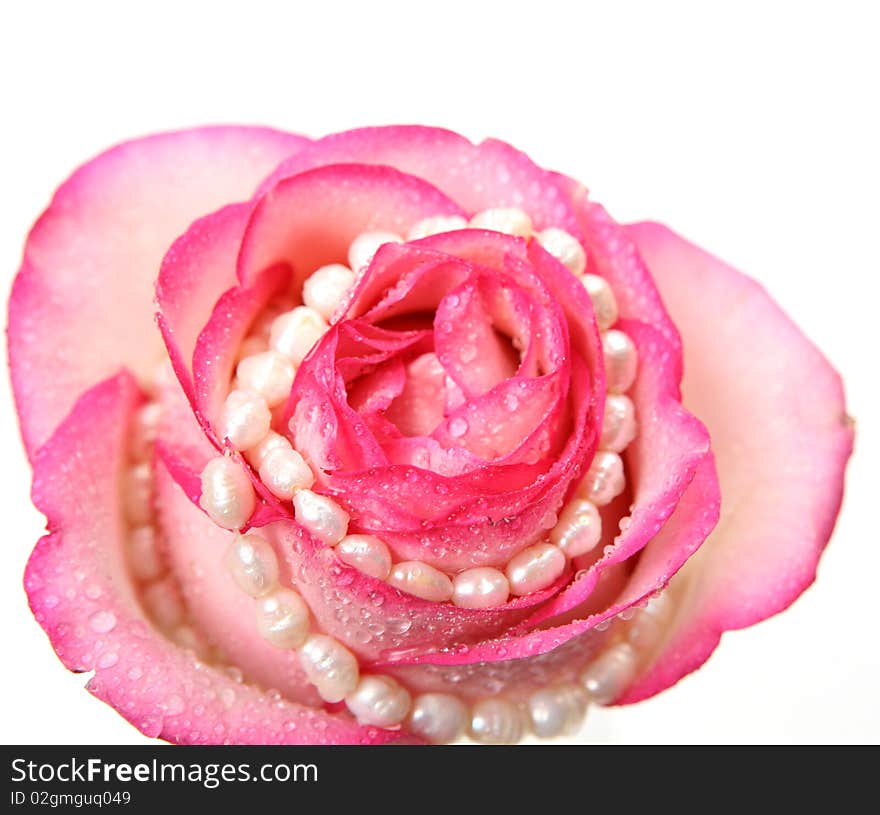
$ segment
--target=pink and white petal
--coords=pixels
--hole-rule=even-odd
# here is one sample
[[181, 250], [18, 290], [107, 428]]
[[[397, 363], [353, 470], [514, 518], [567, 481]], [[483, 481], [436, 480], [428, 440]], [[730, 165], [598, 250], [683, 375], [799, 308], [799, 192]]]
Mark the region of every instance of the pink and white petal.
[[236, 261], [242, 238], [254, 204], [249, 202], [228, 205], [197, 220], [170, 246], [162, 261], [156, 286], [157, 322], [177, 377], [191, 403], [196, 403], [192, 365], [198, 339], [222, 295], [237, 286]]
[[786, 608], [813, 582], [820, 555], [832, 532], [842, 498], [845, 466], [853, 445], [853, 423], [846, 413], [841, 377], [760, 285], [659, 224], [645, 223], [627, 227], [653, 275], [685, 343], [684, 403], [706, 423], [713, 441], [723, 499], [719, 525], [675, 580], [681, 596], [674, 626], [656, 661], [621, 701], [634, 702], [661, 691], [701, 665], [713, 651], [724, 631], [749, 626]]
[[454, 256], [425, 249], [420, 242], [404, 244], [385, 244], [377, 251], [368, 274], [359, 279], [344, 304], [346, 319], [353, 319], [362, 316], [374, 324], [402, 316], [432, 312], [449, 289], [463, 282], [474, 270], [471, 265]]
[[[598, 331], [593, 314], [591, 301], [584, 288], [564, 266], [546, 252], [536, 240], [529, 241], [492, 231], [469, 229], [435, 235], [422, 239], [415, 244], [423, 252], [445, 253], [458, 258], [464, 262], [500, 272], [516, 281], [524, 289], [530, 291], [536, 300], [545, 304], [549, 313], [554, 315], [561, 311], [567, 318], [568, 338], [574, 351], [585, 359], [592, 373], [598, 398], [604, 400], [604, 371], [602, 366]], [[600, 423], [601, 416], [592, 415], [592, 419]], [[542, 325], [541, 332], [547, 334], [547, 325]], [[551, 342], [549, 352], [558, 351]]]
[[661, 332], [669, 343], [680, 352], [680, 339], [677, 329], [666, 310], [651, 274], [640, 255], [634, 241], [627, 233], [623, 225], [614, 220], [601, 205], [588, 199], [588, 190], [577, 181], [555, 173], [554, 177], [565, 189], [575, 209], [589, 252], [589, 271], [607, 278], [614, 291], [621, 318], [643, 321]]
[[173, 240], [196, 218], [229, 202], [248, 197], [260, 178], [306, 143], [304, 138], [263, 128], [212, 127], [157, 135], [121, 144], [81, 167], [61, 186], [29, 235], [22, 264], [10, 297], [8, 337], [13, 386], [25, 443], [29, 456], [46, 440], [83, 391], [125, 366], [146, 382], [162, 355], [162, 345], [153, 321], [154, 286], [162, 257]]
[[194, 384], [194, 407], [198, 417], [214, 427], [224, 400], [229, 391], [240, 346], [255, 319], [275, 295], [283, 291], [290, 279], [289, 269], [283, 264], [262, 270], [248, 287], [235, 285], [217, 299], [209, 318], [198, 336], [192, 358], [192, 368]]
[[578, 221], [564, 187], [556, 175], [540, 168], [523, 153], [501, 141], [490, 139], [476, 145], [456, 133], [439, 128], [409, 125], [361, 128], [331, 135], [316, 141], [299, 155], [283, 162], [261, 186], [263, 193], [281, 179], [317, 167], [340, 162], [353, 162], [386, 165], [426, 180], [441, 190], [471, 214], [490, 207], [519, 207], [529, 214], [538, 230], [556, 225], [581, 238]]
[[[417, 357], [405, 365], [399, 361], [393, 372], [395, 378], [393, 391], [389, 386], [384, 389], [386, 396], [384, 401], [373, 400], [369, 405], [369, 412], [382, 412], [384, 419], [393, 424], [404, 437], [428, 436], [443, 418], [444, 412], [446, 374], [435, 353], [427, 352]], [[351, 403], [362, 413], [366, 413], [365, 407], [359, 407], [356, 401], [359, 392], [353, 389], [350, 398]], [[384, 374], [384, 380], [388, 382], [388, 374]], [[374, 375], [370, 380], [379, 379]]]
[[399, 738], [399, 734], [358, 726], [349, 718], [273, 697], [253, 686], [238, 682], [221, 669], [201, 662], [154, 630], [141, 613], [123, 558], [123, 524], [118, 494], [129, 422], [141, 398], [134, 380], [125, 373], [96, 385], [79, 400], [57, 431], [35, 456], [34, 502], [47, 514], [50, 533], [39, 541], [27, 565], [25, 586], [34, 615], [46, 631], [58, 656], [71, 671], [95, 671], [87, 686], [92, 693], [113, 706], [146, 735], [182, 743], [381, 743]]
[[546, 457], [563, 413], [562, 399], [569, 374], [567, 369], [535, 378], [515, 377], [501, 382], [484, 395], [470, 400], [446, 417], [446, 421], [437, 426], [431, 436], [445, 448], [463, 447], [482, 461], [489, 462], [534, 463]]
[[244, 236], [238, 261], [238, 276], [244, 286], [266, 268], [283, 262], [291, 265], [295, 275], [295, 290], [315, 268], [332, 263], [347, 263], [347, 252], [352, 241], [362, 232], [376, 230], [393, 232], [404, 235], [415, 222], [433, 215], [459, 215], [463, 212], [457, 204], [428, 182], [390, 167], [351, 163], [338, 163], [307, 170], [293, 177], [280, 179], [277, 184], [266, 190], [258, 202]]

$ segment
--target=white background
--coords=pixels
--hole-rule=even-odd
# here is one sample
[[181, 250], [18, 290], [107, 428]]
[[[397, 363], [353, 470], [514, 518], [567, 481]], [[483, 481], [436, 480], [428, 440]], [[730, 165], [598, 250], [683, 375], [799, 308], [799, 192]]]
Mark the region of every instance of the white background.
[[[814, 587], [786, 613], [751, 630], [729, 634], [706, 667], [657, 699], [630, 708], [592, 713], [581, 737], [588, 742], [876, 741], [880, 732], [878, 622], [880, 539], [877, 528], [878, 368], [878, 92], [877, 24], [868, 2], [728, 4], [535, 2], [333, 3], [5, 3], [0, 22], [0, 87], [4, 123], [0, 136], [0, 276], [8, 290], [27, 230], [59, 182], [81, 161], [121, 139], [165, 129], [211, 122], [261, 123], [314, 135], [358, 125], [409, 122], [444, 125], [476, 139], [495, 134], [527, 151], [539, 163], [579, 177], [621, 220], [660, 219], [761, 280], [843, 372], [859, 433], [842, 516]], [[65, 672], [28, 610], [20, 582], [25, 560], [44, 523], [28, 500], [29, 475], [7, 393], [1, 394], [2, 483], [0, 731], [0, 742], [124, 743], [145, 741], [132, 726], [81, 688], [85, 679]]]

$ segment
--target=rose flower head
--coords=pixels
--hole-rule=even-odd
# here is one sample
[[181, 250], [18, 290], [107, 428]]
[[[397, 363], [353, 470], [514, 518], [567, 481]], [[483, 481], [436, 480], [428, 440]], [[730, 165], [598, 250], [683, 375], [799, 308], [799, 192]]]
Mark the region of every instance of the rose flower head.
[[33, 611], [68, 669], [95, 672], [87, 687], [147, 735], [181, 743], [265, 743], [508, 742], [574, 733], [591, 704], [625, 704], [652, 697], [704, 663], [726, 630], [748, 626], [785, 608], [810, 584], [837, 515], [853, 436], [839, 376], [758, 284], [658, 224], [619, 225], [576, 181], [544, 169], [502, 141], [471, 142], [447, 130], [408, 126], [353, 130], [314, 140], [262, 128], [216, 127], [158, 135], [120, 145], [80, 168], [59, 190], [30, 233], [9, 305], [9, 360], [22, 434], [34, 471], [33, 498], [49, 523], [29, 562], [24, 581]]

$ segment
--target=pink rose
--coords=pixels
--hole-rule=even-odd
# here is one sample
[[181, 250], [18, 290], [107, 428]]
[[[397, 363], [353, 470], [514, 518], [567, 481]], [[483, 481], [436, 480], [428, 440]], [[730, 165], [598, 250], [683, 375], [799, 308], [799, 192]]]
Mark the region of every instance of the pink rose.
[[785, 608], [811, 583], [838, 511], [853, 435], [838, 374], [757, 284], [658, 224], [618, 225], [575, 181], [542, 169], [503, 142], [473, 144], [447, 131], [418, 126], [355, 130], [314, 141], [262, 128], [211, 128], [156, 136], [118, 146], [81, 168], [63, 185], [32, 231], [9, 303], [10, 364], [24, 442], [34, 467], [34, 501], [49, 519], [24, 576], [31, 607], [68, 669], [95, 672], [87, 687], [148, 735], [183, 743], [370, 743], [451, 740], [466, 730], [482, 741], [517, 741], [527, 730], [548, 737], [576, 728], [588, 703], [629, 703], [656, 694], [705, 662], [725, 630], [748, 626]]

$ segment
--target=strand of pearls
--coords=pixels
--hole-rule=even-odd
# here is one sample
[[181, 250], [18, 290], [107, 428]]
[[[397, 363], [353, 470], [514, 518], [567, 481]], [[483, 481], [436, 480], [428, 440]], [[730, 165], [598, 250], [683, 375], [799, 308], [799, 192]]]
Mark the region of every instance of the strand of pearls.
[[[615, 701], [629, 686], [640, 670], [646, 667], [668, 629], [673, 613], [673, 603], [668, 589], [651, 598], [639, 608], [629, 609], [621, 613], [615, 623], [615, 632], [606, 648], [584, 668], [575, 681], [557, 683], [533, 692], [523, 700], [495, 698], [478, 701], [471, 707], [468, 734], [474, 740], [489, 743], [511, 743], [519, 741], [528, 731], [541, 738], [552, 738], [578, 731], [590, 704], [605, 705]], [[432, 728], [423, 723], [422, 718], [431, 723], [432, 716], [417, 717], [414, 712], [423, 704], [417, 696], [409, 727], [430, 740], [434, 732], [441, 732], [441, 727]], [[452, 720], [456, 710], [450, 705], [432, 717], [440, 721]], [[596, 628], [607, 629], [611, 621]], [[451, 726], [442, 735], [452, 731]]]
[[411, 700], [410, 693], [390, 677], [378, 675], [362, 675], [356, 656], [336, 638], [312, 630], [309, 606], [295, 590], [280, 585], [278, 560], [270, 541], [251, 531], [247, 535], [236, 534], [225, 555], [225, 564], [234, 584], [256, 601], [255, 622], [258, 633], [270, 644], [281, 649], [296, 649], [303, 672], [325, 702], [336, 703], [344, 701], [359, 722], [387, 728], [399, 726], [410, 712]]
[[631, 682], [637, 670], [655, 648], [670, 618], [671, 606], [667, 595], [657, 595], [638, 611], [621, 615], [620, 629], [608, 647], [584, 669], [577, 682], [561, 682], [535, 691], [523, 700], [495, 697], [469, 702], [453, 694], [429, 692], [415, 695], [389, 675], [362, 673], [356, 655], [336, 638], [312, 630], [309, 607], [297, 592], [279, 584], [279, 565], [272, 545], [263, 537], [252, 532], [245, 535], [236, 534], [224, 558], [233, 583], [255, 600], [256, 628], [260, 635], [276, 648], [296, 650], [304, 673], [326, 703], [344, 702], [359, 723], [392, 729], [404, 724], [413, 732], [434, 743], [452, 742], [466, 734], [473, 740], [485, 743], [518, 743], [529, 731], [542, 738], [551, 738], [578, 730], [590, 704], [606, 704], [617, 698]]

